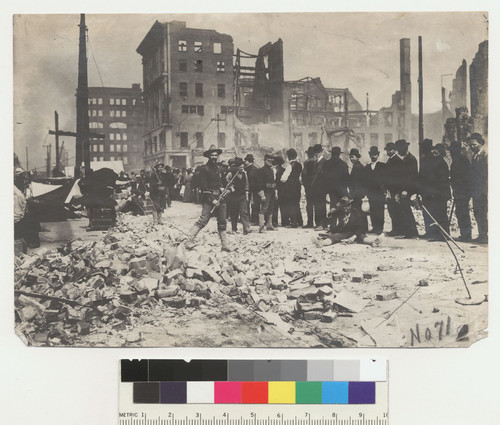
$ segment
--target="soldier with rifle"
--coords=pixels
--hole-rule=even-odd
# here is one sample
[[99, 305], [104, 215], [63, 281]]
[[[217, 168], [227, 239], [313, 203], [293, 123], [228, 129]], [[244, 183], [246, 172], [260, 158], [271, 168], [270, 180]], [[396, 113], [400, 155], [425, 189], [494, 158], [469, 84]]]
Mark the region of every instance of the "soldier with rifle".
[[223, 193], [227, 192], [225, 174], [222, 168], [218, 162], [218, 158], [222, 151], [221, 149], [211, 148], [203, 153], [204, 157], [208, 158], [208, 162], [200, 168], [199, 179], [199, 188], [202, 194], [202, 209], [201, 216], [190, 230], [190, 238], [186, 245], [188, 248], [192, 246], [199, 231], [207, 225], [212, 215], [215, 215], [217, 219], [217, 226], [223, 251], [232, 251], [227, 239], [226, 229], [227, 225], [226, 217], [227, 213], [227, 208]]

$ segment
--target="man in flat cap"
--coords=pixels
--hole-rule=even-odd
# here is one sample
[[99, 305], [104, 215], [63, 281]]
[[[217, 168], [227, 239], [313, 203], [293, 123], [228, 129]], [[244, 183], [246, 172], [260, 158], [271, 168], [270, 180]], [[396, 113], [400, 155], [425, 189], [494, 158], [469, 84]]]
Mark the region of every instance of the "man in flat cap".
[[150, 197], [153, 203], [153, 216], [154, 224], [163, 224], [162, 219], [162, 215], [167, 205], [167, 180], [165, 171], [165, 167], [163, 163], [159, 163], [153, 167], [153, 171], [149, 179]]
[[272, 216], [274, 207], [276, 186], [275, 176], [273, 168], [273, 162], [274, 158], [272, 155], [266, 154], [264, 158], [264, 166], [258, 170], [257, 179], [257, 183], [258, 195], [260, 199], [259, 224], [259, 232], [263, 233], [265, 228], [268, 230], [275, 230], [272, 224]]
[[243, 159], [235, 156], [232, 167], [231, 166], [226, 178], [229, 182], [237, 173], [237, 176], [234, 180], [231, 188], [231, 192], [228, 196], [228, 201], [227, 201], [232, 230], [233, 232], [237, 232], [238, 217], [240, 217], [243, 227], [243, 232], [245, 235], [251, 232], [250, 228], [248, 202], [248, 192], [249, 190], [247, 174], [244, 168], [244, 163]]
[[326, 178], [327, 188], [330, 204], [331, 207], [335, 206], [343, 196], [348, 196], [348, 191], [349, 169], [347, 164], [340, 158], [341, 148], [335, 145], [331, 150], [331, 157], [325, 162], [324, 169], [324, 173]]
[[326, 206], [327, 180], [324, 171], [324, 167], [326, 160], [324, 156], [322, 144], [316, 144], [313, 148], [316, 160], [312, 175], [311, 184], [314, 208], [316, 227], [317, 230], [321, 230], [326, 227]]
[[306, 152], [307, 158], [304, 163], [301, 178], [302, 176], [302, 183], [304, 187], [306, 199], [306, 206], [307, 222], [305, 228], [314, 228], [314, 201], [312, 187], [312, 177], [316, 160], [313, 147], [309, 146]]
[[260, 202], [260, 198], [258, 194], [259, 191], [257, 187], [258, 178], [257, 176], [259, 168], [254, 164], [254, 156], [251, 154], [247, 154], [244, 159], [244, 164], [246, 173], [248, 177], [249, 191], [249, 204], [251, 211], [250, 215], [250, 219], [251, 223], [257, 225], [259, 218]]
[[488, 159], [487, 153], [484, 147], [485, 141], [480, 133], [473, 133], [468, 139], [468, 144], [473, 154], [470, 168], [471, 190], [473, 202], [473, 208], [478, 227], [479, 236], [474, 242], [488, 244]]
[[367, 195], [370, 205], [370, 211], [369, 211], [372, 227], [371, 233], [380, 234], [383, 232], [384, 222], [385, 195], [384, 190], [384, 186], [385, 170], [386, 164], [379, 161], [380, 152], [377, 146], [371, 146], [369, 150], [369, 154], [371, 162], [365, 166], [366, 187]]
[[199, 181], [199, 187], [202, 193], [202, 213], [198, 220], [190, 230], [190, 244], [193, 242], [199, 231], [207, 225], [213, 213], [217, 219], [217, 226], [223, 251], [230, 251], [232, 250], [228, 242], [226, 232], [227, 222], [226, 220], [227, 208], [225, 199], [220, 200], [220, 196], [226, 184], [225, 172], [218, 163], [218, 157], [223, 151], [212, 147], [203, 153], [204, 157], [208, 158], [208, 162], [200, 168]]
[[391, 218], [392, 230], [387, 234], [390, 236], [397, 236], [402, 235], [401, 215], [400, 208], [401, 186], [402, 159], [396, 154], [396, 145], [392, 142], [388, 142], [385, 148], [388, 159], [386, 163], [385, 176], [386, 199], [387, 201], [388, 211]]
[[411, 208], [410, 197], [416, 193], [418, 178], [418, 164], [416, 159], [409, 151], [408, 147], [409, 143], [403, 139], [395, 141], [395, 146], [399, 156], [402, 160], [401, 181], [400, 207], [401, 227], [402, 233], [401, 238], [413, 238], [418, 237], [418, 232], [416, 226], [416, 222]]

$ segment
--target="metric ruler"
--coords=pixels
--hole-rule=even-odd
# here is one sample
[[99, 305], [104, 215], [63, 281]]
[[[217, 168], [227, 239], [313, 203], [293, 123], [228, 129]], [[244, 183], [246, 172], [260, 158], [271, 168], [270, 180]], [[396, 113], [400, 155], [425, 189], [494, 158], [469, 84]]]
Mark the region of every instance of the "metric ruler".
[[364, 405], [339, 405], [326, 407], [321, 405], [275, 405], [271, 406], [251, 405], [214, 406], [204, 405], [187, 405], [182, 408], [166, 406], [152, 408], [149, 406], [144, 409], [133, 408], [125, 410], [120, 409], [119, 418], [119, 425], [389, 425], [387, 409]]
[[153, 360], [122, 360], [120, 390], [119, 425], [388, 425], [388, 393], [387, 362], [383, 360], [321, 360], [317, 361], [275, 360], [196, 360], [192, 361], [151, 359]]

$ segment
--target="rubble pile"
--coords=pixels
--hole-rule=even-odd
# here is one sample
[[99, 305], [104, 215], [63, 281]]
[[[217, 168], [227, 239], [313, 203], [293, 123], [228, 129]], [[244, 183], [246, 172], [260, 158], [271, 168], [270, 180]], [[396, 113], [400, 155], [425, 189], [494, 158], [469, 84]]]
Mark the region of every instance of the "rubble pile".
[[[398, 345], [402, 330], [389, 337], [386, 332], [392, 331], [392, 324], [377, 326], [397, 309], [414, 290], [415, 285], [426, 286], [419, 294], [420, 314], [434, 311], [436, 307], [432, 291], [444, 282], [454, 282], [447, 269], [436, 275], [435, 267], [443, 268], [443, 260], [427, 256], [428, 245], [422, 245], [422, 251], [408, 251], [403, 256], [399, 246], [374, 248], [357, 244], [321, 247], [299, 243], [300, 233], [287, 240], [258, 236], [249, 238], [236, 233], [230, 237], [236, 249], [233, 253], [222, 252], [216, 231], [207, 229], [199, 234], [194, 249], [185, 250], [186, 229], [172, 221], [154, 227], [148, 217], [119, 216], [118, 224], [97, 241], [74, 240], [61, 247], [15, 258], [15, 298], [16, 332], [29, 345], [111, 345], [139, 344], [149, 339], [140, 332], [163, 332], [170, 337], [165, 344], [172, 344], [185, 327], [206, 320], [209, 334], [216, 335], [219, 328], [241, 324], [256, 331], [256, 335], [248, 335], [248, 346], [258, 346], [260, 325], [271, 325], [275, 335], [286, 344], [301, 346], [361, 346], [374, 343], [385, 346]], [[462, 288], [453, 285], [452, 292], [448, 290], [451, 303]], [[407, 306], [402, 321], [412, 307]], [[184, 341], [192, 341], [196, 331]], [[449, 267], [455, 267], [450, 257]], [[210, 335], [206, 341], [215, 341]]]

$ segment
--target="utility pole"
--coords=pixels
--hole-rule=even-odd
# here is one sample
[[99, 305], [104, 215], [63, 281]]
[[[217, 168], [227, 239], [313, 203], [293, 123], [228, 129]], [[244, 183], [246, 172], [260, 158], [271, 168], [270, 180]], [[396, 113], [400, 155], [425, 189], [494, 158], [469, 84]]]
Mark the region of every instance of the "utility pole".
[[28, 152], [28, 148], [26, 145], [26, 170], [29, 171], [29, 167]]
[[220, 118], [220, 114], [217, 114], [216, 118], [213, 118], [212, 121], [216, 121], [217, 125], [217, 148], [220, 148], [219, 135], [220, 131], [219, 124], [220, 121], [226, 121], [225, 117], [224, 119], [222, 119]]
[[51, 177], [51, 144], [43, 146], [46, 147], [47, 151], [46, 162], [46, 173], [47, 177]]
[[419, 98], [419, 116], [418, 120], [419, 124], [419, 157], [421, 158], [422, 154], [421, 149], [421, 145], [423, 141], [424, 137], [423, 118], [423, 74], [422, 51], [422, 36], [418, 36], [418, 61], [419, 71], [418, 84], [419, 88], [418, 92]]
[[81, 177], [81, 167], [83, 166], [85, 171], [90, 169], [89, 129], [88, 104], [88, 80], [87, 67], [86, 44], [86, 32], [87, 28], [85, 24], [85, 14], [82, 13], [79, 28], [79, 50], [78, 73], [78, 82], [76, 106], [77, 110], [76, 139], [76, 151], [75, 178]]

